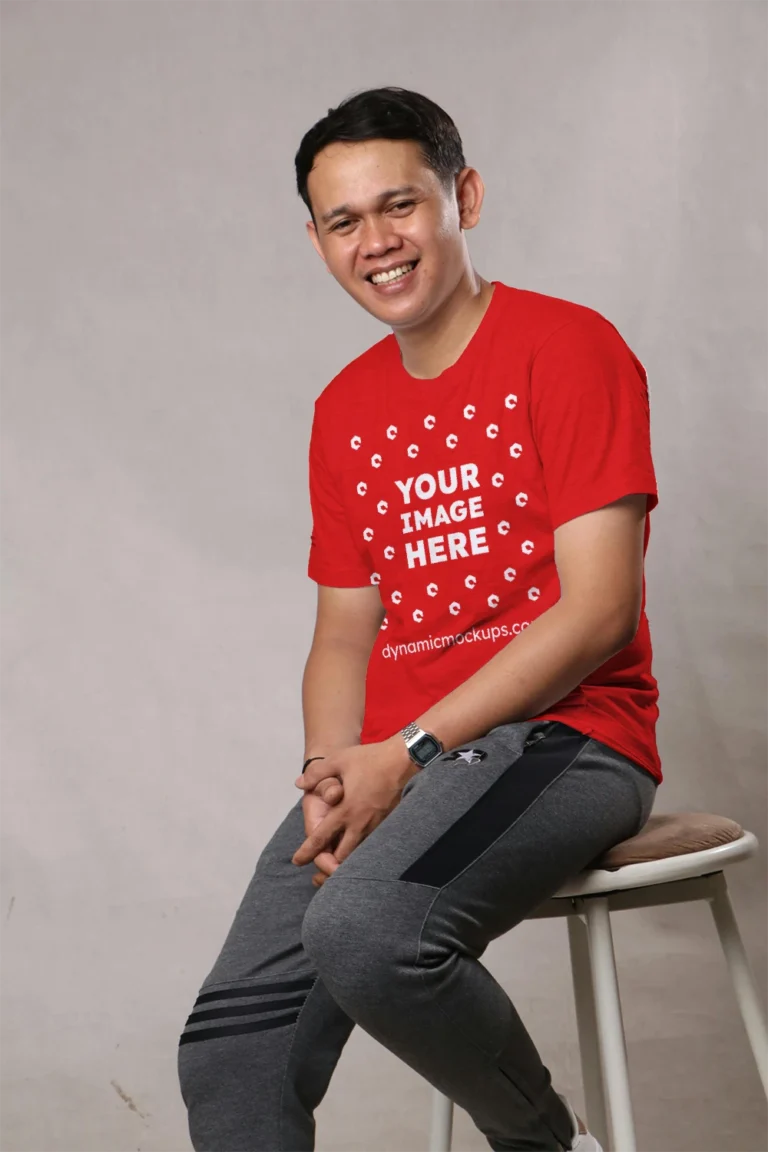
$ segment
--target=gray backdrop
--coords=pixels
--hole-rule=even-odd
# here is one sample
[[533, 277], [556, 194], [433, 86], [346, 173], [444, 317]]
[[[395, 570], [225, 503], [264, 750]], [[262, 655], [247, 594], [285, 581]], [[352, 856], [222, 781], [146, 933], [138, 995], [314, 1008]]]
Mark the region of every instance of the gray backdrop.
[[[591, 305], [613, 320], [648, 369], [659, 496], [647, 562], [648, 604], [661, 697], [660, 745], [667, 777], [657, 810], [696, 809], [728, 814], [766, 839], [766, 259], [766, 5], [752, 2], [319, 3], [24, 2], [3, 4], [4, 883], [3, 1140], [7, 1152], [167, 1152], [189, 1148], [175, 1077], [175, 1043], [192, 998], [214, 958], [260, 849], [297, 794], [292, 784], [301, 755], [300, 679], [313, 625], [314, 589], [305, 576], [309, 526], [305, 457], [314, 397], [341, 367], [387, 331], [345, 297], [311, 249], [293, 179], [292, 159], [304, 130], [352, 90], [392, 83], [422, 90], [450, 111], [488, 188], [483, 217], [469, 244], [481, 275]], [[765, 1105], [705, 906], [620, 914], [615, 924], [641, 1148], [646, 1152], [766, 1149]], [[429, 1087], [357, 1029], [318, 1114], [319, 1150], [425, 1149]], [[527, 924], [490, 948], [486, 962], [515, 998], [560, 1086], [581, 1097], [564, 925]], [[765, 981], [764, 856], [732, 869], [731, 890], [756, 973]], [[458, 1116], [456, 1149], [487, 1148], [464, 1114]]]

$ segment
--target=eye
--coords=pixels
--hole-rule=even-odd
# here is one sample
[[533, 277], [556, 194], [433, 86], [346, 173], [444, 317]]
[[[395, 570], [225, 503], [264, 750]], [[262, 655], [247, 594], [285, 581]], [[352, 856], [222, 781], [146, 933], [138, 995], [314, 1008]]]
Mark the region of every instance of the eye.
[[349, 220], [343, 220], [335, 225], [330, 231], [336, 231], [352, 222]]
[[412, 200], [407, 200], [398, 203], [392, 206], [394, 208], [401, 208], [413, 206], [416, 202]]

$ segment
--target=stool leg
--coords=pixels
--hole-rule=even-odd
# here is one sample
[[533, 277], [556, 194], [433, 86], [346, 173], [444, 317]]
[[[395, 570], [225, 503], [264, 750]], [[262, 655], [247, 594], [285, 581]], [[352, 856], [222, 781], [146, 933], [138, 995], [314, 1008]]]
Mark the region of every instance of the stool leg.
[[637, 1152], [629, 1084], [628, 1064], [612, 935], [608, 899], [595, 897], [584, 900], [586, 915], [597, 1024], [604, 1084], [611, 1119], [612, 1141], [610, 1147], [613, 1152]]
[[710, 900], [710, 906], [733, 984], [737, 1001], [763, 1086], [764, 1091], [768, 1097], [768, 1037], [765, 1020], [755, 986], [754, 981], [728, 893], [725, 877], [720, 873], [711, 880], [714, 895]]
[[608, 1147], [608, 1128], [601, 1070], [593, 985], [589, 957], [589, 948], [586, 925], [580, 915], [574, 914], [567, 917], [570, 952], [581, 1066], [586, 1108], [586, 1123], [591, 1132], [604, 1147]]
[[437, 1090], [433, 1088], [432, 1097], [432, 1115], [430, 1139], [430, 1152], [451, 1152], [452, 1140], [453, 1102]]

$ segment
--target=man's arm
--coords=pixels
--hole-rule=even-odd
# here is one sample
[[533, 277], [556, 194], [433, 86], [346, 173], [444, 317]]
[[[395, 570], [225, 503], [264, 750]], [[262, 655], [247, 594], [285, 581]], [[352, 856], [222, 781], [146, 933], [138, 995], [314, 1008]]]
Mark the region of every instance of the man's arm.
[[[631, 495], [569, 521], [555, 529], [555, 557], [562, 597], [468, 679], [416, 719], [422, 728], [433, 732], [448, 749], [480, 737], [498, 725], [529, 719], [551, 707], [635, 638], [642, 606], [644, 529], [647, 495]], [[327, 776], [338, 775], [344, 782], [345, 797], [293, 856], [294, 864], [305, 864], [341, 833], [341, 841], [333, 851], [337, 862], [344, 860], [397, 803], [397, 794], [417, 770], [408, 757], [402, 736], [398, 733], [384, 742], [342, 752], [309, 766], [306, 775], [296, 780], [296, 786], [307, 791]]]
[[642, 604], [644, 529], [647, 495], [629, 495], [611, 504], [564, 523], [554, 531], [555, 559], [561, 590], [561, 598], [465, 682], [416, 719], [421, 728], [434, 733], [448, 749], [480, 737], [497, 725], [528, 719], [552, 707], [606, 661], [631, 642], [637, 632]]
[[359, 744], [364, 712], [366, 671], [371, 651], [385, 614], [376, 586], [353, 588], [332, 588], [319, 585], [315, 629], [311, 649], [306, 663], [302, 687], [305, 742], [304, 759], [315, 756], [324, 756], [335, 750]]

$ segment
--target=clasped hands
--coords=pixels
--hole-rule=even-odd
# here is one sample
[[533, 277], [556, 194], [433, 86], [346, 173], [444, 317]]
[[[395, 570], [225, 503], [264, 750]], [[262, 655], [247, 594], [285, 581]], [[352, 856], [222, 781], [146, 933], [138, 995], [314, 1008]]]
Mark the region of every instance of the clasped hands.
[[324, 759], [313, 760], [294, 784], [304, 792], [303, 808], [307, 837], [291, 859], [300, 867], [314, 861], [318, 869], [311, 881], [317, 888], [385, 818], [398, 805], [404, 785], [418, 770], [409, 757], [401, 735], [379, 743], [357, 745], [328, 754]]

